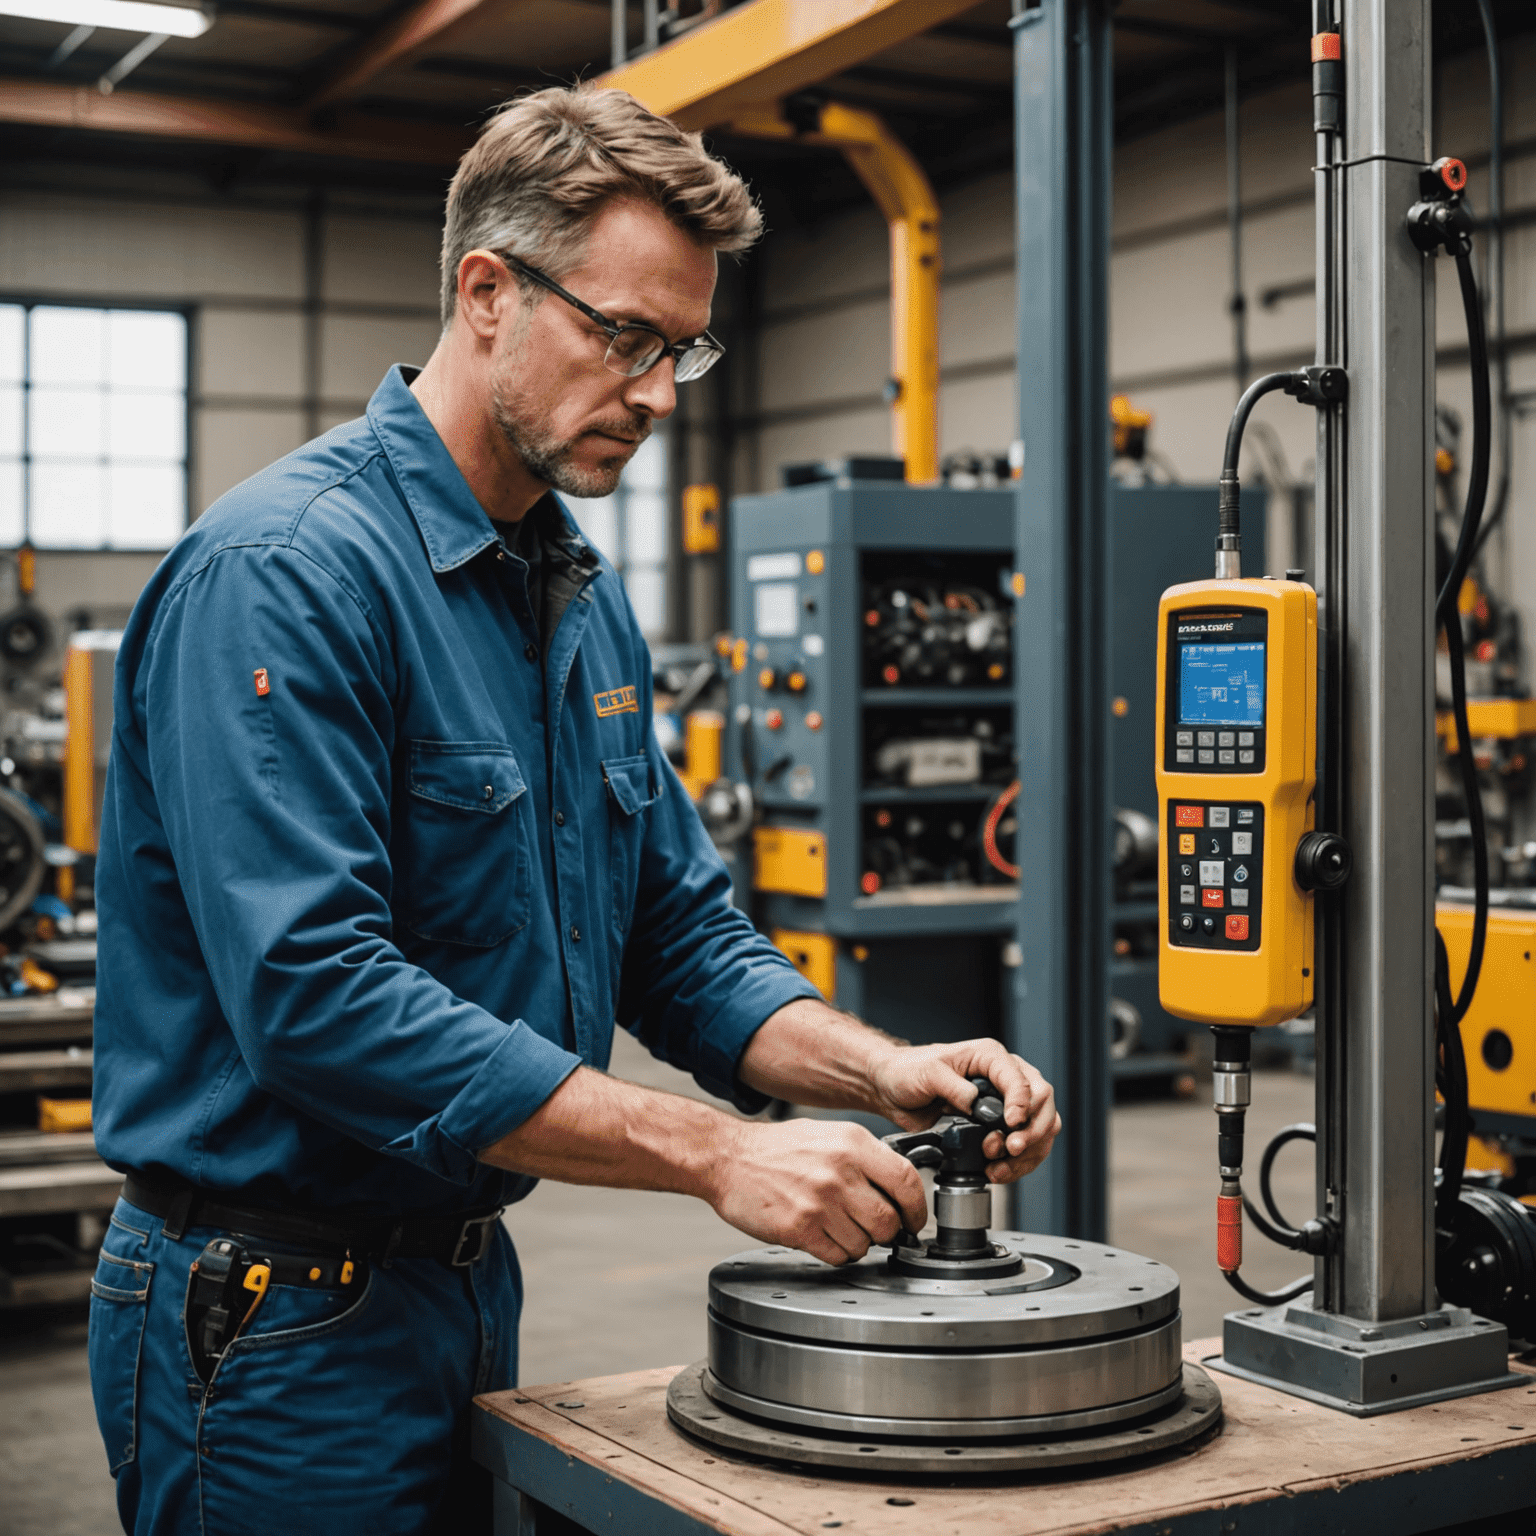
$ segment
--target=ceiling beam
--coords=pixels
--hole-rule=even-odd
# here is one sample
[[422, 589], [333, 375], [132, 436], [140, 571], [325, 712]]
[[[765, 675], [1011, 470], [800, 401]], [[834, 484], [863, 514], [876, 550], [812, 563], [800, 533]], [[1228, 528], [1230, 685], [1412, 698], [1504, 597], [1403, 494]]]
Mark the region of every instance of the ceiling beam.
[[471, 131], [422, 122], [351, 116], [333, 128], [315, 129], [304, 110], [127, 90], [103, 96], [93, 87], [72, 87], [52, 82], [0, 79], [0, 123], [121, 133], [300, 154], [386, 162], [451, 166], [474, 140]]
[[436, 42], [448, 28], [477, 12], [505, 5], [509, 0], [419, 0], [413, 7], [383, 25], [351, 52], [310, 96], [305, 106], [311, 111], [334, 105], [361, 92], [375, 77]]
[[689, 130], [699, 130], [723, 123], [744, 108], [768, 103], [813, 85], [971, 9], [976, 0], [748, 0], [677, 39], [597, 78], [597, 85], [627, 91], [656, 113], [670, 117]]

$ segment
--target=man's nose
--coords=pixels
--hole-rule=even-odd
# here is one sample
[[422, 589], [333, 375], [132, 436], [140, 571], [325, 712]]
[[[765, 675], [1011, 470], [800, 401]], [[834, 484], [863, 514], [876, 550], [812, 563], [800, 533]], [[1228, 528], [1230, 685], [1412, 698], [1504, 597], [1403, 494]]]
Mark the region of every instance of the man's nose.
[[655, 420], [664, 419], [672, 414], [676, 405], [675, 360], [668, 354], [646, 373], [630, 381], [623, 393], [624, 402], [634, 411], [642, 411]]

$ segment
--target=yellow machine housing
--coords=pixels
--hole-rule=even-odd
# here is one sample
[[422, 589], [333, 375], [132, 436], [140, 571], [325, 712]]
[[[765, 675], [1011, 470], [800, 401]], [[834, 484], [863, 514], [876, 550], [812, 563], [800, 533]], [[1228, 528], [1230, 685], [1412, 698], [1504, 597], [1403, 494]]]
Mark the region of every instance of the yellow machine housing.
[[[1485, 950], [1476, 991], [1461, 1028], [1468, 1073], [1470, 1110], [1536, 1119], [1536, 910], [1495, 908], [1489, 911]], [[1446, 944], [1454, 995], [1459, 988], [1469, 954], [1473, 912], [1471, 905], [1437, 903], [1436, 924]]]
[[1314, 823], [1316, 732], [1316, 593], [1303, 583], [1268, 580], [1211, 580], [1171, 587], [1161, 599], [1158, 624], [1157, 777], [1161, 829], [1159, 995], [1163, 1008], [1177, 1016], [1209, 1024], [1270, 1025], [1289, 1020], [1307, 1009], [1313, 998], [1313, 900], [1297, 883], [1294, 868], [1297, 844]]
[[827, 889], [826, 840], [824, 832], [807, 829], [767, 826], [754, 829], [754, 888], [762, 891], [824, 898]]
[[786, 954], [796, 969], [818, 988], [829, 1003], [835, 1001], [837, 942], [832, 936], [817, 932], [773, 928], [770, 933], [771, 941]]

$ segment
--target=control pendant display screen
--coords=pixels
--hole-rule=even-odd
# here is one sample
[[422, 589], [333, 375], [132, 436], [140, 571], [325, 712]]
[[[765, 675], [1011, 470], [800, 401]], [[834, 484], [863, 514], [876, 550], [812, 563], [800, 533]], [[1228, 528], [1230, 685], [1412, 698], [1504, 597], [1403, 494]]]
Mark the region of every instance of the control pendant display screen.
[[1183, 642], [1180, 647], [1179, 682], [1179, 717], [1182, 723], [1197, 725], [1261, 726], [1264, 721], [1265, 643], [1261, 641], [1211, 644]]

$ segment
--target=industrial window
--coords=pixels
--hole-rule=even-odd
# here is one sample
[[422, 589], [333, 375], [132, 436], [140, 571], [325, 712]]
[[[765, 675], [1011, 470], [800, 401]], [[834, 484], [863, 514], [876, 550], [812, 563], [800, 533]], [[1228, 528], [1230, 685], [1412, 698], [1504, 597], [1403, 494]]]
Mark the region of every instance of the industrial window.
[[164, 549], [175, 541], [187, 523], [187, 316], [179, 312], [0, 302], [0, 546], [29, 542], [40, 548]]
[[666, 571], [667, 541], [667, 439], [664, 431], [655, 433], [642, 444], [625, 470], [619, 485], [611, 496], [593, 500], [567, 498], [571, 511], [586, 537], [610, 559], [624, 581], [646, 639], [664, 639], [667, 630]]

